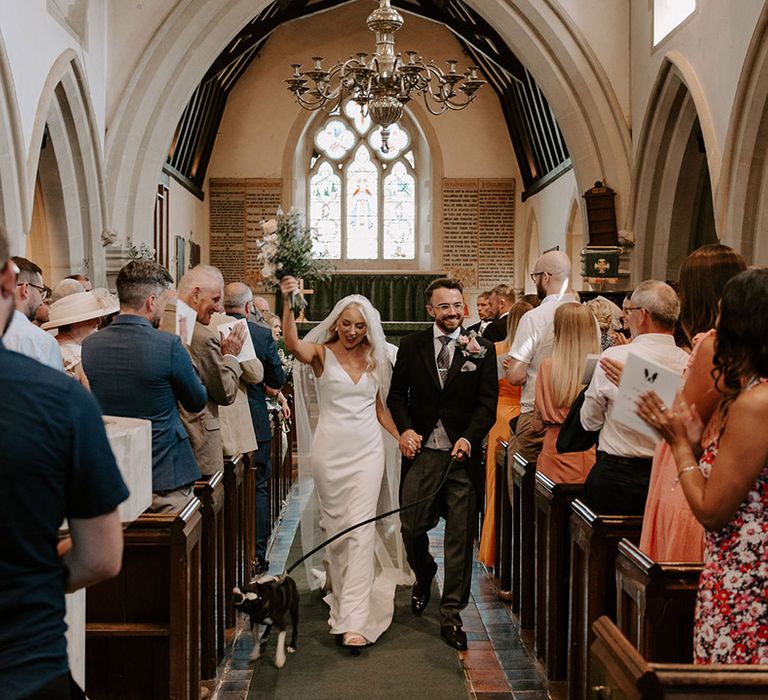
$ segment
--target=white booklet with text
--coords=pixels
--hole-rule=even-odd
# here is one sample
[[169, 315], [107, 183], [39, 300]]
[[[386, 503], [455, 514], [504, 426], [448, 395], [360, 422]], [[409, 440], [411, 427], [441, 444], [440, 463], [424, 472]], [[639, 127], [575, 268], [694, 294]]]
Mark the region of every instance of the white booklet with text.
[[659, 436], [636, 412], [636, 404], [641, 394], [653, 390], [668, 408], [672, 406], [675, 396], [681, 385], [682, 379], [680, 372], [671, 369], [630, 351], [623, 369], [616, 399], [611, 410], [611, 418], [621, 424], [654, 440], [658, 440]]
[[246, 320], [244, 319], [236, 319], [224, 314], [215, 313], [212, 317], [211, 322], [212, 326], [215, 326], [222, 336], [226, 338], [238, 324], [245, 326], [246, 330], [245, 339], [241, 350], [237, 357], [238, 362], [242, 363], [257, 358], [252, 339], [248, 330]]

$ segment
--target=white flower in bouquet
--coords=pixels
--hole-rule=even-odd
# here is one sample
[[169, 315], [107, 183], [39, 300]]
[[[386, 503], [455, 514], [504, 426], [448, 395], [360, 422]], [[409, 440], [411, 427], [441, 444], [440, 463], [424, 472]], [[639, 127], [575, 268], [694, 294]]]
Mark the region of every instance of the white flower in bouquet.
[[[312, 252], [315, 235], [312, 230], [303, 225], [301, 213], [292, 209], [286, 216], [279, 212], [277, 218], [263, 223], [264, 236], [257, 244], [259, 249], [258, 260], [262, 267], [261, 271], [264, 282], [272, 289], [278, 289], [280, 279], [288, 275], [298, 278], [310, 276], [316, 279], [322, 279], [328, 276], [331, 270], [327, 262], [315, 258]], [[293, 292], [288, 299], [289, 307], [295, 311], [300, 311], [308, 305], [301, 292]]]

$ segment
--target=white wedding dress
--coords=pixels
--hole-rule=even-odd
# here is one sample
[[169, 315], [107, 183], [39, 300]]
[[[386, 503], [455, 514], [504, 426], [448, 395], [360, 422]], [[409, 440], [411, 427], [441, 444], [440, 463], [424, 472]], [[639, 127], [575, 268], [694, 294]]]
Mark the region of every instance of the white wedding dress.
[[[376, 515], [385, 471], [385, 440], [395, 441], [384, 435], [376, 415], [377, 386], [374, 373], [365, 372], [357, 384], [340, 364], [331, 349], [326, 346], [323, 374], [316, 381], [319, 412], [310, 453], [311, 467], [319, 513], [319, 525], [324, 538], [329, 538], [350, 526]], [[324, 559], [330, 574], [331, 591], [324, 597], [330, 608], [329, 624], [333, 635], [356, 631], [373, 643], [389, 626], [393, 617], [395, 586], [405, 582], [402, 570], [386, 564], [391, 561], [377, 532], [377, 525], [372, 523], [354, 530], [326, 547]]]

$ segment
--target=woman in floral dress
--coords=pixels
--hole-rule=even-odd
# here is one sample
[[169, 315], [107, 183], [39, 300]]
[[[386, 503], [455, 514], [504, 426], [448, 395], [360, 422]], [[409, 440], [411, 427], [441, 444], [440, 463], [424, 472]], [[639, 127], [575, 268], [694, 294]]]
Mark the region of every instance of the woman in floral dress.
[[694, 514], [706, 530], [704, 565], [699, 584], [694, 635], [694, 658], [697, 663], [768, 664], [768, 429], [768, 269], [754, 269], [741, 273], [725, 284], [717, 326], [714, 363], [718, 391], [722, 393], [715, 436], [699, 458], [696, 450], [702, 427], [694, 408], [681, 401], [675, 411], [669, 411], [654, 393], [644, 395], [638, 403], [638, 412], [669, 444], [677, 465], [679, 482]]

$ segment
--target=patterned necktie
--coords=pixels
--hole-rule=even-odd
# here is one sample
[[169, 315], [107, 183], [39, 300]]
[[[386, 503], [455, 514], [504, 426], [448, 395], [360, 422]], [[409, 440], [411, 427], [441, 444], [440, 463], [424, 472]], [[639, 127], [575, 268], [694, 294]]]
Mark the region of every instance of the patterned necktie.
[[437, 356], [437, 367], [441, 385], [442, 387], [444, 385], [447, 375], [449, 367], [449, 357], [448, 344], [452, 339], [451, 337], [444, 335], [438, 337], [442, 344], [442, 346]]

